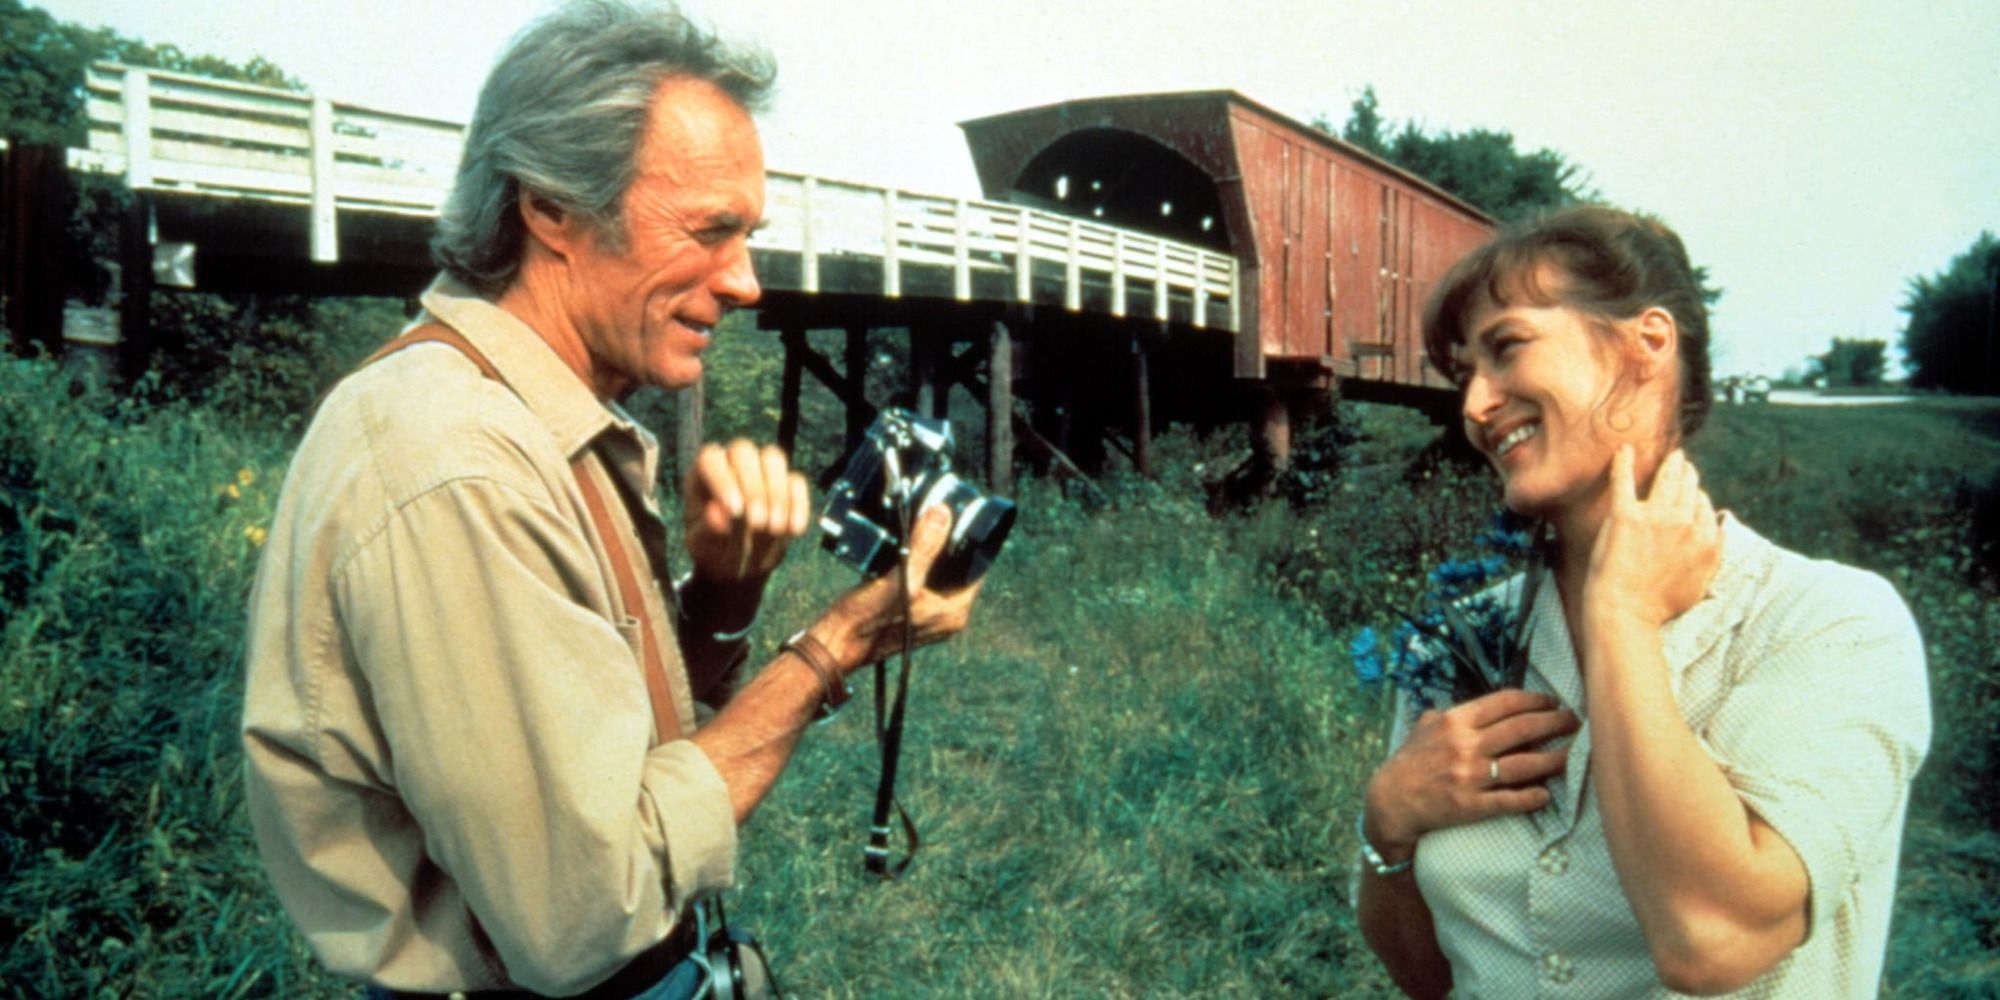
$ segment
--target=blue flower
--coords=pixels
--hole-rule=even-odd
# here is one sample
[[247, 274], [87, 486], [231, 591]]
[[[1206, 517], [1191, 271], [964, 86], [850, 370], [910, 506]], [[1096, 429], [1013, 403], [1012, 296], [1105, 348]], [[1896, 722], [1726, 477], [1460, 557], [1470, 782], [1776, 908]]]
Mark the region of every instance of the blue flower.
[[1452, 587], [1474, 586], [1484, 581], [1487, 571], [1483, 561], [1447, 560], [1428, 573], [1430, 581], [1441, 586]]
[[[1467, 559], [1449, 559], [1427, 573], [1431, 588], [1384, 642], [1373, 628], [1364, 628], [1350, 641], [1349, 651], [1358, 680], [1366, 686], [1388, 681], [1400, 695], [1412, 714], [1461, 702], [1504, 686], [1519, 686], [1524, 650], [1527, 597], [1536, 591], [1536, 572], [1545, 569], [1534, 557], [1541, 529], [1535, 520], [1503, 510], [1477, 539], [1487, 553]], [[1520, 557], [1529, 558], [1528, 577], [1517, 592], [1494, 587], [1507, 579]]]
[[1523, 557], [1531, 554], [1534, 544], [1534, 519], [1502, 507], [1494, 517], [1486, 530], [1476, 537], [1477, 543], [1507, 557]]
[[1349, 653], [1359, 682], [1364, 686], [1374, 686], [1382, 681], [1386, 673], [1386, 665], [1381, 651], [1380, 640], [1372, 627], [1364, 627], [1349, 643]]

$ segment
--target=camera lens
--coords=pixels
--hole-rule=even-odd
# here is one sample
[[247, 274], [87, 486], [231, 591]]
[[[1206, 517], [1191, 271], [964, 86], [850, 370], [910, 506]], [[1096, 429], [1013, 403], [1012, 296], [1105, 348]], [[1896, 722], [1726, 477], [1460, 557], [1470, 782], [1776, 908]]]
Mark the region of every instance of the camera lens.
[[1015, 520], [1017, 506], [1006, 498], [986, 496], [975, 487], [947, 472], [924, 493], [923, 507], [940, 502], [950, 510], [953, 521], [951, 533], [928, 577], [927, 583], [935, 589], [954, 589], [978, 580], [998, 555]]

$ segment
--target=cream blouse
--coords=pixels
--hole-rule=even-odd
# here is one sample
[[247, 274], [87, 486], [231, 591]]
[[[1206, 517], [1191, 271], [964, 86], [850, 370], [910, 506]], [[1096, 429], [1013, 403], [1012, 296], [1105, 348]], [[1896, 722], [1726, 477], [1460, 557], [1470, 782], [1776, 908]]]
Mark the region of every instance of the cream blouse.
[[[1800, 947], [1733, 997], [1814, 1000], [1876, 996], [1886, 947], [1901, 834], [1910, 787], [1931, 737], [1924, 650], [1911, 613], [1889, 583], [1873, 573], [1788, 552], [1725, 515], [1722, 561], [1708, 598], [1664, 628], [1662, 640], [1682, 716], [1746, 803], [1798, 852], [1810, 877], [1809, 931]], [[1660, 984], [1633, 911], [1619, 886], [1588, 777], [1592, 730], [1587, 720], [1569, 744], [1566, 770], [1549, 783], [1554, 802], [1533, 816], [1506, 816], [1425, 834], [1418, 843], [1415, 872], [1460, 998], [1678, 996]], [[1586, 721], [1587, 701], [1556, 585], [1547, 578], [1531, 612], [1529, 689], [1553, 693]], [[1407, 736], [1408, 714], [1399, 708], [1392, 747]]]

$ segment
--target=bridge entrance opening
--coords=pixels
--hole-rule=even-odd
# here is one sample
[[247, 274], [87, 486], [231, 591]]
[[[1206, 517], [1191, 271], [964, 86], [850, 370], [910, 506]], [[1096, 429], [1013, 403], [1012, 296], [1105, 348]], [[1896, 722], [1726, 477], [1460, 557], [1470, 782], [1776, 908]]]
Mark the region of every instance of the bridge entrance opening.
[[1023, 170], [1010, 196], [1012, 201], [1229, 253], [1232, 243], [1215, 182], [1193, 162], [1157, 140], [1121, 129], [1095, 128], [1069, 133], [1042, 150]]

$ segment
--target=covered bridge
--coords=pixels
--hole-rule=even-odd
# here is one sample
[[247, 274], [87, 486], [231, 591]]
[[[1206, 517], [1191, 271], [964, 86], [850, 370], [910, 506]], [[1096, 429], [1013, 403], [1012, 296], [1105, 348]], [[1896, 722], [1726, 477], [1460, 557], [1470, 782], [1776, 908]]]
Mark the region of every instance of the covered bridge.
[[1339, 383], [1345, 395], [1435, 406], [1447, 404], [1449, 384], [1424, 361], [1420, 338], [1421, 309], [1431, 287], [1455, 260], [1491, 235], [1492, 219], [1428, 181], [1231, 90], [1086, 98], [961, 122], [986, 197], [1059, 211], [1229, 253], [1238, 260], [1242, 299], [1231, 351], [1233, 376], [1265, 386], [1261, 424], [1265, 438], [1282, 456], [1297, 390]]

